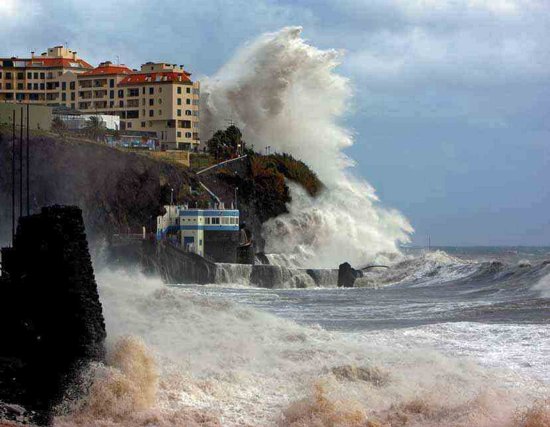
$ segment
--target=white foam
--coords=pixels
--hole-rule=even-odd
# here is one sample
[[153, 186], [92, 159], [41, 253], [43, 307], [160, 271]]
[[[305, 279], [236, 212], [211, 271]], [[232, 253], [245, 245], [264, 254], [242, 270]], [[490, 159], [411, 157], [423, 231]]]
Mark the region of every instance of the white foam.
[[[470, 360], [446, 357], [434, 350], [416, 349], [412, 341], [409, 347], [398, 346], [390, 339], [383, 341], [384, 333], [363, 335], [333, 333], [314, 327], [306, 327], [227, 300], [201, 294], [203, 288], [167, 288], [158, 280], [125, 272], [102, 271], [97, 276], [110, 340], [130, 334], [140, 336], [154, 352], [161, 368], [157, 406], [174, 411], [188, 409], [203, 410], [218, 417], [222, 425], [276, 425], [280, 420], [281, 414], [290, 403], [308, 395], [313, 387], [321, 381], [329, 394], [335, 398], [339, 396], [356, 401], [370, 414], [380, 414], [396, 405], [419, 398], [448, 409], [438, 425], [488, 425], [480, 423], [466, 423], [471, 417], [452, 408], [461, 408], [489, 391], [491, 398], [479, 408], [470, 410], [484, 420], [499, 420], [511, 417], [516, 405], [525, 402], [530, 396], [522, 390], [518, 395], [509, 396], [510, 390], [501, 390], [502, 377], [481, 368]], [[330, 373], [332, 368], [345, 365], [375, 367], [389, 373], [389, 382], [382, 387], [360, 381], [339, 380]], [[105, 425], [124, 425], [124, 419], [118, 423]]]
[[288, 213], [265, 224], [266, 251], [292, 255], [299, 265], [308, 268], [334, 267], [345, 260], [355, 265], [383, 259], [381, 253], [396, 253], [398, 242], [407, 242], [413, 229], [405, 218], [396, 211], [382, 207], [373, 187], [366, 182], [353, 176], [349, 169], [354, 163], [342, 151], [353, 143], [352, 132], [340, 125], [339, 121], [346, 111], [352, 92], [348, 80], [336, 72], [341, 53], [333, 50], [320, 50], [306, 43], [300, 36], [301, 27], [288, 27], [274, 33], [265, 34], [243, 48], [213, 76], [203, 81], [201, 104], [204, 112], [201, 118], [204, 140], [210, 137], [209, 131], [224, 127], [227, 118], [233, 118], [242, 129], [245, 140], [257, 150], [270, 146], [273, 150], [289, 153], [304, 161], [316, 171], [327, 188], [321, 195], [312, 200], [299, 186], [290, 185], [292, 200]]

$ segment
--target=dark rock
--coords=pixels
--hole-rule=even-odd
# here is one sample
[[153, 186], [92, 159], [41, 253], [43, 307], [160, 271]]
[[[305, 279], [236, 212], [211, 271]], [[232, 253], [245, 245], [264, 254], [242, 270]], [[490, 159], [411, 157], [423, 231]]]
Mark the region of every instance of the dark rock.
[[362, 271], [353, 269], [349, 263], [345, 262], [345, 263], [339, 265], [338, 276], [338, 287], [353, 287], [356, 279], [359, 277], [363, 277]]
[[264, 252], [257, 252], [255, 256], [259, 262], [260, 264], [264, 264], [266, 265], [270, 264], [268, 257], [266, 256]]
[[40, 214], [21, 218], [19, 224], [13, 248], [2, 250], [2, 276], [0, 282], [0, 328], [2, 339], [0, 354], [0, 401], [12, 404], [19, 404], [36, 413], [34, 422], [40, 424], [50, 423], [54, 406], [60, 402], [67, 388], [76, 378], [80, 370], [90, 361], [104, 359], [105, 326], [87, 242], [81, 211], [78, 207], [55, 206], [42, 209]]

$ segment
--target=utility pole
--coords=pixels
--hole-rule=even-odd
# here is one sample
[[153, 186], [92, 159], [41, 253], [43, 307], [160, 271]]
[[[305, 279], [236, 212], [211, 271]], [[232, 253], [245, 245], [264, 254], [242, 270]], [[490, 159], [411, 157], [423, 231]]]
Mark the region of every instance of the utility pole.
[[234, 194], [235, 205], [235, 209], [238, 209], [238, 187], [235, 187], [234, 193], [235, 195]]
[[27, 117], [26, 123], [27, 127], [26, 132], [26, 190], [27, 216], [31, 215], [30, 214], [30, 155], [29, 157], [30, 147], [29, 148], [30, 140], [29, 135], [30, 129], [30, 104], [27, 104]]
[[15, 176], [15, 167], [16, 163], [15, 156], [15, 139], [16, 141], [15, 134], [16, 134], [15, 129], [16, 111], [14, 107], [12, 118], [12, 245], [13, 247], [15, 236], [15, 185], [16, 187], [15, 181], [16, 177]]
[[23, 123], [24, 125], [23, 119], [24, 109], [25, 108], [21, 107], [20, 112], [21, 116], [20, 117], [20, 123], [19, 158], [19, 218], [23, 217], [23, 146], [24, 142], [23, 137]]

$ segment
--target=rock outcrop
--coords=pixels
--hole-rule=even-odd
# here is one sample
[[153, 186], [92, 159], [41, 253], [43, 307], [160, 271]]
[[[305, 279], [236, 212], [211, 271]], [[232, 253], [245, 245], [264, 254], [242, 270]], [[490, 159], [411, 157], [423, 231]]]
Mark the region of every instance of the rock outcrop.
[[339, 265], [338, 276], [338, 287], [353, 287], [356, 279], [363, 276], [363, 272], [360, 270], [354, 270], [349, 263], [345, 262], [345, 263]]
[[54, 406], [60, 402], [67, 388], [76, 378], [80, 370], [90, 361], [104, 359], [105, 326], [87, 242], [81, 210], [77, 207], [54, 206], [42, 209], [41, 213], [21, 218], [19, 224], [13, 247], [2, 249], [2, 275], [0, 279], [0, 329], [2, 340], [0, 348], [0, 401], [8, 404], [19, 405], [35, 413], [33, 422], [42, 425], [50, 423]]

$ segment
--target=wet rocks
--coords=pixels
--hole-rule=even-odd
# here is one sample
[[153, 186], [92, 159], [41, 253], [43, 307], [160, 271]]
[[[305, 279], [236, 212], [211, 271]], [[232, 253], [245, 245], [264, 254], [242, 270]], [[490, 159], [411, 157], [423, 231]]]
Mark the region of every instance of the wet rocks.
[[353, 287], [356, 279], [363, 276], [363, 272], [359, 270], [356, 270], [347, 262], [339, 265], [338, 276], [338, 287]]

